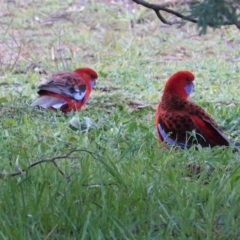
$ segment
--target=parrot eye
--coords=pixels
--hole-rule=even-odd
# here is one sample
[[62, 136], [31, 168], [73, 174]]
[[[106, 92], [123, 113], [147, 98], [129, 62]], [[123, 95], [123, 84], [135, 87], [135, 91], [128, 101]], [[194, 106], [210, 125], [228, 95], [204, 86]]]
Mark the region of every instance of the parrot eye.
[[93, 74], [90, 74], [90, 76], [93, 80], [94, 79], [97, 77]]
[[187, 82], [191, 82], [192, 79], [190, 77], [186, 77]]

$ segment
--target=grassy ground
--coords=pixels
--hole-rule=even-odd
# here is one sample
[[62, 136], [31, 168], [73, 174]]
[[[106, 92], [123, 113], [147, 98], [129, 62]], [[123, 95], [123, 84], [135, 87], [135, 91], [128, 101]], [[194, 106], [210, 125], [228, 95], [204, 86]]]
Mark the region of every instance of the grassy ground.
[[[216, 148], [212, 149], [171, 151], [161, 148], [158, 143], [154, 127], [154, 106], [158, 101], [165, 82], [169, 75], [180, 69], [189, 69], [196, 74], [196, 91], [191, 98], [207, 110], [232, 139], [240, 140], [239, 96], [240, 78], [239, 48], [240, 32], [231, 28], [223, 28], [200, 38], [194, 26], [188, 25], [181, 28], [165, 26], [158, 22], [154, 14], [128, 2], [90, 1], [50, 1], [39, 1], [12, 1], [1, 3], [0, 56], [1, 65], [0, 90], [0, 140], [1, 144], [0, 165], [1, 172], [0, 207], [0, 239], [168, 239], [240, 239], [240, 172], [239, 153], [233, 154], [231, 149]], [[38, 73], [40, 69], [50, 73], [60, 70], [73, 69], [80, 66], [89, 66], [97, 70], [100, 76], [97, 86], [87, 104], [81, 111], [64, 116], [60, 113], [29, 107], [30, 103], [37, 97], [36, 89], [44, 75]], [[17, 175], [21, 170], [38, 161], [43, 161], [22, 174]], [[91, 129], [88, 128], [89, 118], [93, 119]], [[17, 176], [8, 176], [14, 172]]]

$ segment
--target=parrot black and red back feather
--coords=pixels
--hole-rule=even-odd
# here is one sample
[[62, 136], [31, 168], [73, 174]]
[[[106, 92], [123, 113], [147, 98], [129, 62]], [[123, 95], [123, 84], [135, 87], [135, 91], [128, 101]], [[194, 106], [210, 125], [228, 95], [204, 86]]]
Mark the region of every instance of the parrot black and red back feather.
[[[203, 147], [228, 146], [233, 142], [225, 136], [222, 130], [207, 112], [199, 106], [192, 102], [188, 98], [188, 84], [191, 84], [194, 79], [194, 75], [187, 71], [181, 71], [171, 76], [167, 82], [160, 102], [156, 112], [156, 125], [157, 131], [160, 141], [164, 142], [167, 144], [182, 147], [191, 147], [192, 145], [199, 144]], [[237, 146], [238, 143], [234, 144]]]

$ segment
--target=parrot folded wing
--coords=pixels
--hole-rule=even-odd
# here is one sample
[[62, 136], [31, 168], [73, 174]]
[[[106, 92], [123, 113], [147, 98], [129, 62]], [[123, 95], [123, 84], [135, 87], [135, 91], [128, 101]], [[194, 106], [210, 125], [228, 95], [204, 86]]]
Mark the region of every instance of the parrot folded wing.
[[199, 144], [203, 147], [214, 146], [220, 145], [229, 146], [230, 142], [220, 129], [211, 122], [211, 120], [206, 119], [202, 119], [197, 116], [183, 115], [185, 114], [177, 115], [171, 115], [170, 113], [162, 114], [162, 118], [159, 118], [158, 126], [158, 130], [161, 140], [170, 145], [178, 146], [182, 148], [186, 147], [188, 148], [195, 144]]
[[83, 85], [66, 86], [59, 83], [58, 84], [54, 83], [55, 84], [45, 84], [40, 86], [39, 89], [38, 93], [41, 95], [43, 95], [47, 92], [58, 94], [61, 96], [64, 96], [68, 98], [73, 99], [77, 101], [82, 101], [84, 98], [86, 94], [86, 85], [82, 84]]
[[229, 140], [224, 134], [221, 129], [218, 128], [216, 124], [213, 123], [213, 120], [206, 118], [201, 118], [197, 116], [191, 116], [197, 127], [201, 132], [204, 137], [210, 142], [211, 142], [211, 145], [216, 146], [218, 145], [229, 146], [230, 142]]

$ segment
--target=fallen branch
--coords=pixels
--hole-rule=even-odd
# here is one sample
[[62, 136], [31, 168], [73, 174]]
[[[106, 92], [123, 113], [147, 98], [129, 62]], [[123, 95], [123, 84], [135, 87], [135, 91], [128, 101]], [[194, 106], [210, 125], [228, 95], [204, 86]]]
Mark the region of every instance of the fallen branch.
[[61, 159], [69, 159], [71, 160], [75, 159], [79, 159], [79, 156], [75, 157], [76, 156], [70, 156], [74, 153], [79, 152], [84, 152], [89, 154], [94, 158], [95, 158], [94, 153], [90, 151], [83, 149], [79, 149], [77, 150], [73, 150], [66, 154], [67, 155], [58, 156], [48, 159], [42, 159], [31, 164], [26, 168], [13, 173], [8, 174], [2, 173], [0, 173], [0, 178], [2, 178], [8, 176], [13, 177], [19, 175], [20, 175], [24, 172], [25, 172], [29, 169], [33, 167], [42, 163], [50, 162], [57, 168], [61, 175], [64, 175], [62, 176], [66, 177], [64, 173], [58, 166], [55, 161]]

